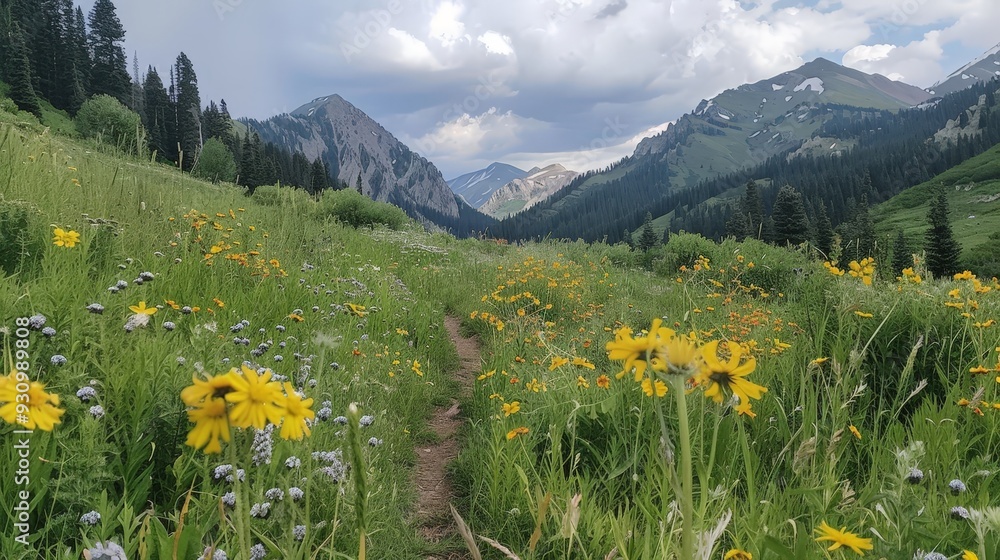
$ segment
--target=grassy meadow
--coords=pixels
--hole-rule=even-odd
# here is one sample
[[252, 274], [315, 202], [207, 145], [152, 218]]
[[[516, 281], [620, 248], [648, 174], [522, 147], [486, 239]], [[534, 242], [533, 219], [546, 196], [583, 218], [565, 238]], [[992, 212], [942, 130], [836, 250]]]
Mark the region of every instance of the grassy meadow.
[[[315, 199], [293, 189], [264, 186], [248, 197], [238, 188], [198, 182], [172, 169], [119, 155], [2, 114], [0, 124], [0, 322], [6, 381], [0, 383], [0, 413], [6, 457], [0, 464], [2, 559], [99, 558], [111, 541], [129, 558], [327, 558], [716, 559], [1000, 559], [1000, 282], [967, 274], [932, 282], [919, 264], [898, 279], [864, 263], [824, 266], [805, 255], [752, 241], [715, 243], [682, 233], [646, 256], [617, 245], [550, 242], [517, 246], [430, 233], [348, 190]], [[481, 370], [463, 410], [462, 452], [451, 468], [460, 533], [433, 544], [419, 537], [413, 447], [435, 441], [426, 418], [460, 392], [451, 375], [460, 364], [443, 322], [446, 315], [461, 316], [464, 332], [483, 343]], [[14, 416], [19, 371], [31, 384], [30, 477], [19, 477], [21, 425]], [[30, 528], [21, 531], [17, 506], [26, 494]]]

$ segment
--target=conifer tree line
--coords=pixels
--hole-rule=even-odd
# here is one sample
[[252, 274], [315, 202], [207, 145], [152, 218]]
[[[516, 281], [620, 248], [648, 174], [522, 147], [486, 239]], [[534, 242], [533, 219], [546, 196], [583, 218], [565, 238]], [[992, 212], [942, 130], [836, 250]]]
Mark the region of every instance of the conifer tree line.
[[[719, 239], [727, 235], [750, 236], [780, 244], [808, 239], [826, 255], [830, 255], [835, 231], [841, 235], [842, 259], [853, 260], [876, 253], [873, 225], [868, 208], [926, 180], [1000, 143], [999, 80], [992, 80], [949, 95], [928, 106], [895, 112], [827, 105], [818, 108], [829, 116], [816, 135], [856, 142], [856, 147], [843, 155], [806, 156], [789, 159], [786, 152], [772, 157], [762, 164], [681, 188], [670, 185], [676, 170], [657, 154], [626, 159], [613, 167], [626, 167], [626, 171], [608, 183], [577, 189], [595, 175], [587, 172], [549, 199], [500, 222], [494, 229], [498, 236], [513, 239], [561, 238], [619, 242], [642, 226], [646, 214], [671, 217], [669, 231], [688, 231]], [[987, 100], [980, 114], [980, 132], [971, 136], [959, 136], [957, 141], [942, 146], [926, 141], [949, 122], [979, 103], [981, 95]], [[743, 203], [743, 191], [753, 182], [749, 208]]]
[[0, 0], [0, 79], [8, 85], [7, 93], [20, 109], [41, 117], [44, 101], [74, 117], [88, 99], [107, 95], [139, 115], [151, 150], [159, 160], [173, 164], [212, 180], [237, 181], [251, 190], [261, 185], [279, 183], [301, 187], [314, 194], [326, 188], [344, 188], [331, 174], [322, 157], [310, 161], [302, 154], [264, 142], [253, 132], [236, 133], [224, 99], [202, 106], [194, 64], [182, 51], [164, 75], [150, 65], [141, 76], [137, 53], [133, 55], [131, 76], [123, 43], [126, 33], [112, 0], [97, 0], [87, 15], [70, 0]]

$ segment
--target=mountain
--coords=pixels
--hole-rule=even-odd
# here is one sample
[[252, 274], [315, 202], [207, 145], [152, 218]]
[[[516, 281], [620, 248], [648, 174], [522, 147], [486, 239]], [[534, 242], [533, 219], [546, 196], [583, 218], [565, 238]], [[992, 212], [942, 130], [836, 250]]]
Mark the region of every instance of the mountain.
[[478, 170], [447, 181], [448, 185], [454, 193], [462, 197], [467, 203], [476, 208], [480, 208], [490, 197], [496, 191], [513, 180], [523, 178], [530, 173], [505, 163], [494, 162], [484, 169]]
[[541, 169], [536, 167], [526, 173], [525, 177], [512, 180], [494, 192], [487, 202], [480, 207], [480, 211], [495, 217], [503, 217], [511, 215], [531, 207], [550, 196], [557, 191], [570, 183], [579, 173], [575, 171], [568, 170], [560, 164], [553, 164]]
[[960, 68], [927, 90], [931, 95], [942, 96], [962, 90], [982, 81], [988, 81], [1000, 77], [1000, 43], [979, 57]]
[[352, 187], [360, 180], [363, 193], [376, 200], [395, 204], [423, 222], [464, 231], [484, 228], [488, 220], [462, 201], [453, 193], [436, 167], [430, 162], [412, 151], [371, 118], [337, 94], [316, 99], [289, 113], [276, 116], [262, 122], [251, 120], [246, 121], [264, 140], [302, 153], [311, 160], [320, 157], [328, 164], [331, 174]]
[[545, 202], [503, 221], [497, 231], [513, 238], [552, 236], [617, 241], [625, 229], [633, 230], [641, 223], [651, 201], [659, 201], [680, 189], [694, 189], [704, 181], [760, 165], [775, 156], [800, 150], [806, 141], [814, 141], [802, 154], [851, 149], [856, 140], [825, 138], [818, 134], [825, 124], [835, 119], [863, 120], [887, 111], [898, 111], [930, 100], [931, 94], [919, 88], [877, 75], [871, 75], [819, 58], [792, 71], [725, 91], [710, 100], [704, 100], [690, 113], [683, 115], [660, 134], [640, 142], [633, 155], [605, 171], [585, 174]]

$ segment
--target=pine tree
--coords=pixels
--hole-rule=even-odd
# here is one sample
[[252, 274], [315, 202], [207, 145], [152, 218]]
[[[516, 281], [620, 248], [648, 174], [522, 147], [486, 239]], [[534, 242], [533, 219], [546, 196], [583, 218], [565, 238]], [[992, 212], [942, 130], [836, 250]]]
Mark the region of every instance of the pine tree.
[[31, 71], [27, 48], [24, 37], [17, 22], [11, 22], [11, 29], [9, 40], [10, 59], [5, 62], [6, 79], [10, 87], [8, 95], [17, 105], [20, 109], [41, 117], [41, 109], [39, 99], [32, 85]]
[[624, 242], [631, 248], [635, 248], [635, 245], [632, 234], [630, 230], [626, 228], [623, 233], [622, 240]]
[[869, 207], [867, 195], [863, 193], [860, 203], [856, 205], [851, 220], [842, 225], [844, 249], [844, 260], [860, 260], [867, 257], [874, 256], [875, 248], [875, 236], [874, 227], [869, 212]]
[[932, 204], [928, 217], [931, 226], [925, 235], [925, 248], [928, 270], [936, 277], [947, 277], [959, 271], [959, 260], [961, 247], [954, 238], [948, 216], [949, 211], [946, 191], [942, 187], [936, 199]]
[[774, 225], [774, 242], [779, 245], [784, 245], [788, 244], [799, 245], [808, 239], [809, 226], [801, 194], [789, 185], [785, 185], [780, 189], [775, 202], [772, 214]]
[[637, 244], [637, 249], [644, 251], [648, 251], [654, 248], [659, 243], [659, 238], [656, 234], [652, 224], [652, 214], [647, 211]]
[[224, 114], [220, 108], [213, 100], [209, 104], [202, 114], [203, 130], [205, 139], [215, 138], [223, 140], [230, 135], [232, 128], [231, 121], [228, 114]]
[[902, 229], [898, 229], [898, 234], [893, 246], [892, 268], [894, 273], [900, 274], [903, 269], [913, 266], [912, 253]]
[[363, 192], [362, 177], [361, 172], [359, 172], [357, 178], [356, 184], [356, 188], [359, 194], [364, 194]]
[[163, 83], [155, 68], [149, 67], [146, 76], [143, 89], [144, 99], [144, 109], [146, 125], [149, 132], [149, 143], [151, 148], [157, 151], [159, 156], [170, 162], [176, 161], [176, 141], [174, 131], [175, 114], [174, 109]]
[[742, 210], [742, 208], [737, 208], [730, 217], [726, 224], [726, 235], [733, 237], [738, 241], [745, 239], [750, 235], [750, 226], [747, 215]]
[[111, 0], [97, 0], [89, 14], [89, 27], [88, 44], [93, 57], [93, 65], [91, 70], [90, 95], [106, 94], [116, 98], [124, 104], [130, 100], [131, 94], [130, 78], [127, 71], [126, 56], [120, 43], [124, 41], [125, 32], [116, 14], [115, 7]]
[[664, 246], [665, 245], [669, 242], [670, 236], [670, 227], [668, 226], [669, 227], [665, 227], [662, 235], [661, 242]]
[[64, 90], [60, 107], [68, 111], [71, 115], [75, 115], [87, 98], [87, 80], [91, 63], [86, 41], [86, 30], [82, 10], [73, 7], [72, 0], [63, 0], [62, 29], [64, 46], [63, 53]]
[[315, 161], [311, 165], [311, 173], [312, 193], [317, 194], [330, 187], [330, 179], [327, 167], [321, 158], [317, 157]]
[[825, 205], [821, 200], [816, 221], [816, 231], [815, 238], [816, 248], [821, 252], [825, 259], [829, 259], [832, 252], [834, 237], [833, 227], [830, 219], [827, 214]]
[[762, 200], [755, 181], [751, 180], [746, 185], [744, 195], [741, 202], [742, 212], [748, 217], [748, 235], [754, 238], [761, 238], [764, 220]]
[[202, 146], [201, 104], [196, 75], [190, 60], [183, 52], [177, 58], [175, 66], [176, 82], [176, 107], [177, 139], [180, 144], [180, 149], [183, 153], [182, 168], [189, 171], [195, 163]]

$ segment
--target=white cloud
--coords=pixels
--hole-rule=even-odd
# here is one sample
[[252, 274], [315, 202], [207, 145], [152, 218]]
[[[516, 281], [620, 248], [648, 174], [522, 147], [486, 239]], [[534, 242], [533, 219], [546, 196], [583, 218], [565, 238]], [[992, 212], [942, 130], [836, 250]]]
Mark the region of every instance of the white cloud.
[[494, 31], [488, 31], [478, 37], [478, 41], [484, 45], [488, 52], [507, 56], [515, 53], [510, 42], [510, 37], [501, 34]]
[[853, 48], [844, 55], [842, 63], [846, 66], [851, 67], [860, 62], [874, 62], [886, 59], [889, 55], [896, 47], [895, 45], [883, 44], [875, 45], [860, 45]]
[[397, 40], [399, 48], [392, 57], [393, 61], [410, 68], [417, 70], [431, 70], [440, 69], [441, 65], [424, 42], [405, 31], [390, 26], [386, 33]]
[[[1000, 21], [1000, 3], [996, 0], [892, 0], [826, 0], [798, 2], [783, 0], [402, 0], [300, 0], [295, 6], [300, 18], [282, 18], [280, 5], [221, 0], [234, 7], [220, 18], [210, 1], [178, 0], [174, 3], [118, 2], [118, 13], [127, 31], [126, 52], [138, 51], [141, 68], [155, 64], [163, 77], [180, 50], [194, 61], [203, 100], [226, 98], [234, 115], [260, 118], [293, 109], [313, 98], [338, 92], [403, 139], [421, 139], [449, 130], [447, 137], [467, 140], [441, 142], [432, 159], [457, 171], [483, 159], [529, 154], [569, 154], [578, 152], [583, 139], [600, 138], [609, 118], [622, 123], [621, 140], [694, 108], [698, 101], [731, 87], [771, 77], [822, 55], [864, 71], [897, 77], [926, 88], [968, 60], [948, 58], [956, 51], [981, 52], [999, 42], [995, 21]], [[253, 36], [282, 38], [275, 41], [245, 41]], [[492, 105], [497, 110], [484, 118], [482, 111]], [[85, 13], [94, 0], [80, 0]], [[914, 28], [923, 34], [913, 41]], [[469, 120], [456, 123], [464, 112]]]
[[429, 23], [429, 34], [430, 38], [437, 39], [445, 47], [450, 47], [454, 45], [461, 39], [470, 39], [465, 33], [465, 24], [459, 19], [464, 11], [464, 7], [460, 4], [454, 2], [444, 1], [437, 9]]

